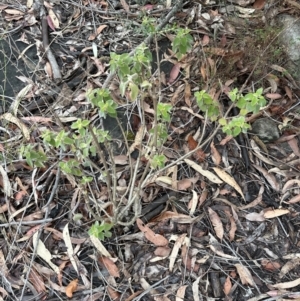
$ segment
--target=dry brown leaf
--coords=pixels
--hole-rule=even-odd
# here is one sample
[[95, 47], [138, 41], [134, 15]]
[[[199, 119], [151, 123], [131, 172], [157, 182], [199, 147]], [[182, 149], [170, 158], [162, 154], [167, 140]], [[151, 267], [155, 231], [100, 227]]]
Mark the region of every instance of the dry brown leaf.
[[195, 190], [192, 190], [193, 196], [188, 205], [188, 209], [190, 209], [190, 215], [193, 215], [196, 209], [198, 201], [198, 196]]
[[196, 183], [192, 180], [196, 178], [192, 178], [190, 179], [183, 179], [178, 181], [177, 184], [177, 188], [179, 191], [186, 190], [191, 187], [192, 184], [194, 183]]
[[199, 165], [195, 163], [191, 160], [187, 159], [184, 159], [185, 163], [186, 163], [198, 172], [207, 178], [212, 182], [217, 184], [221, 184], [223, 183], [216, 175], [211, 172], [207, 170], [205, 170]]
[[21, 130], [23, 134], [25, 139], [28, 141], [30, 140], [30, 132], [26, 125], [16, 117], [14, 116], [10, 113], [4, 113], [0, 118], [0, 119], [4, 119], [17, 125]]
[[170, 254], [171, 250], [170, 248], [166, 246], [167, 247], [157, 247], [154, 252], [155, 255], [161, 257], [168, 257]]
[[225, 213], [228, 217], [230, 221], [231, 226], [230, 227], [229, 236], [229, 240], [232, 241], [234, 240], [235, 234], [235, 233], [237, 229], [236, 223], [232, 215], [229, 211], [230, 210], [225, 210]]
[[282, 278], [288, 273], [296, 267], [300, 265], [300, 258], [298, 257], [296, 257], [286, 263], [281, 269], [280, 273], [279, 274], [279, 278]]
[[55, 28], [59, 28], [59, 21], [56, 15], [52, 9], [51, 10], [50, 8], [48, 13], [53, 25], [54, 25]]
[[232, 284], [230, 280], [230, 277], [228, 276], [225, 281], [224, 284], [223, 290], [226, 296], [229, 294], [232, 287]]
[[275, 177], [275, 176], [269, 173], [268, 172], [268, 171], [263, 168], [262, 167], [255, 164], [252, 165], [256, 168], [256, 169], [262, 173], [266, 180], [267, 180], [274, 190], [278, 191], [280, 190], [280, 186]]
[[176, 64], [175, 63], [170, 72], [169, 79], [167, 83], [170, 84], [171, 84], [175, 81], [178, 76], [180, 72], [180, 70], [181, 64], [179, 63]]
[[[193, 156], [197, 161], [202, 162], [205, 160], [206, 156], [204, 152], [200, 149], [199, 149], [195, 152], [194, 152]], [[191, 151], [197, 148], [198, 144], [195, 140], [192, 135], [189, 135], [188, 138], [188, 147], [190, 151]]]
[[254, 212], [250, 213], [245, 216], [246, 219], [250, 221], [259, 221], [257, 222], [265, 221], [264, 214], [264, 213], [262, 210], [260, 213]]
[[44, 281], [41, 275], [37, 272], [35, 268], [31, 268], [30, 271], [29, 276], [29, 280], [34, 287], [38, 293], [45, 293], [47, 290], [45, 286]]
[[274, 272], [278, 271], [278, 268], [279, 270], [281, 266], [279, 262], [275, 261], [273, 261], [266, 259], [262, 259], [261, 262], [262, 267], [266, 270], [269, 271]]
[[136, 148], [138, 149], [142, 143], [143, 137], [144, 139], [145, 131], [145, 126], [141, 125], [137, 133], [136, 134], [134, 142], [130, 147], [129, 150], [129, 154], [131, 154]]
[[20, 16], [24, 15], [25, 14], [21, 11], [16, 9], [5, 9], [4, 11], [8, 14]]
[[245, 201], [245, 198], [242, 191], [240, 187], [233, 177], [231, 176], [223, 170], [217, 167], [214, 167], [213, 169], [222, 180], [234, 188], [242, 197]]
[[216, 212], [209, 207], [208, 208], [209, 217], [214, 228], [216, 234], [219, 239], [222, 240], [223, 238], [224, 233], [224, 229], [220, 218]]
[[216, 166], [220, 165], [222, 159], [221, 156], [216, 148], [214, 144], [214, 142], [212, 142], [210, 146], [211, 147], [211, 151], [212, 159], [215, 165], [218, 165]]
[[99, 261], [103, 264], [111, 276], [116, 277], [120, 277], [119, 270], [117, 266], [111, 259], [107, 257], [101, 256], [100, 258], [99, 256]]
[[240, 277], [242, 284], [246, 285], [255, 286], [255, 283], [250, 272], [247, 267], [246, 267], [241, 264], [235, 264], [235, 266]]
[[120, 0], [122, 6], [127, 13], [130, 12], [129, 6], [126, 2], [125, 0]]
[[300, 187], [300, 180], [296, 179], [292, 179], [294, 180], [290, 180], [286, 182], [282, 190], [282, 192], [283, 194], [288, 191], [288, 190], [292, 188], [293, 185], [297, 184], [298, 185], [297, 189], [298, 188]]
[[191, 87], [189, 83], [187, 82], [186, 82], [184, 94], [185, 100], [186, 105], [189, 107], [191, 107], [191, 95], [192, 97], [191, 91]]
[[199, 207], [201, 207], [206, 200], [208, 195], [208, 190], [205, 188], [204, 188], [200, 196], [199, 201]]
[[190, 271], [194, 271], [196, 274], [199, 271], [200, 267], [201, 266], [197, 263], [191, 260], [191, 259], [189, 255], [187, 246], [184, 244], [181, 249], [181, 254], [182, 262], [185, 268]]
[[262, 9], [265, 5], [266, 0], [256, 0], [254, 4], [253, 3], [253, 8], [258, 9]]
[[300, 278], [296, 279], [297, 280], [282, 283], [278, 283], [274, 285], [271, 286], [278, 289], [283, 289], [292, 288], [297, 286], [300, 285]]
[[183, 301], [184, 299], [186, 288], [189, 286], [185, 285], [183, 285], [179, 287], [176, 293], [176, 297], [175, 301]]
[[300, 157], [300, 153], [298, 144], [298, 140], [295, 138], [291, 138], [293, 139], [288, 140], [288, 143], [291, 148], [296, 156]]
[[290, 213], [291, 212], [287, 209], [277, 209], [267, 208], [266, 210], [265, 208], [264, 215], [263, 213], [264, 218], [268, 219], [276, 217]]
[[210, 242], [209, 246], [212, 251], [219, 256], [224, 258], [231, 259], [237, 259], [236, 257], [226, 254], [223, 252], [221, 244], [220, 244], [214, 236], [210, 233], [209, 234], [209, 242]]
[[234, 137], [230, 135], [228, 137], [227, 135], [224, 139], [223, 138], [219, 144], [222, 146], [227, 144], [227, 142], [228, 142]]
[[294, 204], [300, 202], [300, 194], [299, 194], [295, 196], [288, 201], [289, 204]]
[[187, 234], [185, 233], [178, 237], [174, 244], [171, 254], [169, 258], [170, 259], [169, 266], [169, 271], [172, 272], [179, 250], [183, 244], [185, 240], [185, 238]]
[[101, 25], [97, 28], [95, 33], [91, 34], [88, 38], [89, 41], [91, 41], [95, 39], [107, 26], [108, 25], [103, 24]]
[[168, 211], [166, 211], [162, 213], [161, 214], [153, 220], [156, 222], [157, 222], [165, 220], [170, 219], [175, 222], [180, 223], [185, 223], [189, 224], [195, 221], [195, 218], [190, 217], [189, 215], [181, 214], [174, 212]]
[[157, 246], [165, 246], [168, 244], [168, 240], [166, 238], [159, 234], [155, 234], [149, 227], [145, 226], [144, 225], [142, 220], [141, 219], [137, 219], [136, 223], [141, 232], [143, 232], [145, 236], [145, 238]]
[[120, 293], [114, 289], [110, 285], [106, 285], [108, 286], [106, 287], [110, 298], [111, 298], [111, 300], [115, 301], [119, 301], [120, 299]]
[[72, 298], [73, 294], [77, 289], [78, 283], [78, 279], [75, 279], [69, 283], [65, 290], [66, 292], [67, 297]]
[[238, 207], [238, 208], [242, 210], [247, 209], [254, 207], [259, 204], [262, 200], [262, 196], [264, 191], [264, 186], [261, 186], [257, 198], [250, 203], [246, 205]]

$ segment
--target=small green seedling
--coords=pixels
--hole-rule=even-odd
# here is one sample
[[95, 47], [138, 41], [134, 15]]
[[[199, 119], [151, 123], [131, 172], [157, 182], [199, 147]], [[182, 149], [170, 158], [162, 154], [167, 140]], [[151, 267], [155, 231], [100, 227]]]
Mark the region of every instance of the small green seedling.
[[112, 235], [113, 234], [109, 231], [112, 229], [113, 225], [114, 224], [107, 223], [103, 221], [99, 225], [99, 221], [96, 221], [91, 227], [88, 232], [88, 233], [91, 237], [92, 234], [93, 236], [99, 238], [97, 239], [103, 240], [106, 238], [110, 238]]

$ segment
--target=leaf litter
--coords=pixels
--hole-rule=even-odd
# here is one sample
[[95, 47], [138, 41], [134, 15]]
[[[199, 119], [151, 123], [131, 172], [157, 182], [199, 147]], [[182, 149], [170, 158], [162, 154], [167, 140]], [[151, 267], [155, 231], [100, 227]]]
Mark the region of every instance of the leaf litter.
[[[172, 103], [172, 118], [164, 151], [170, 164], [176, 165], [176, 169], [170, 167], [156, 173], [152, 172], [143, 186], [141, 172], [148, 164], [148, 152], [157, 150], [145, 147], [155, 113], [151, 97], [141, 100], [140, 107], [127, 101], [121, 93], [116, 80], [110, 86], [114, 100], [130, 114], [138, 116], [140, 109], [144, 109], [147, 119], [126, 124], [134, 129], [134, 137], [126, 151], [113, 154], [113, 160], [107, 161], [111, 169], [116, 169], [117, 193], [112, 200], [104, 175], [99, 173], [99, 162], [88, 172], [95, 177], [87, 192], [80, 186], [78, 178], [60, 174], [56, 163], [60, 161], [59, 154], [51, 153], [49, 165], [33, 169], [22, 156], [13, 152], [18, 144], [28, 143], [45, 153], [41, 133], [47, 128], [59, 133], [63, 126], [71, 131], [70, 122], [86, 116], [93, 121], [99, 117], [84, 96], [89, 89], [101, 87], [109, 74], [109, 52], [130, 53], [143, 39], [135, 32], [141, 25], [140, 13], [147, 12], [154, 20], [164, 19], [172, 8], [173, 0], [160, 5], [123, 0], [118, 3], [102, 1], [77, 3], [73, 1], [36, 4], [32, 1], [22, 1], [15, 5], [6, 4], [0, 6], [3, 15], [2, 26], [8, 35], [16, 29], [19, 40], [37, 46], [35, 55], [41, 57], [38, 67], [31, 70], [35, 77], [19, 77], [27, 86], [19, 91], [10, 111], [1, 114], [0, 122], [5, 128], [0, 150], [3, 160], [1, 167], [1, 241], [0, 264], [2, 280], [0, 295], [5, 300], [51, 300], [52, 293], [62, 300], [197, 300], [221, 298], [225, 300], [266, 300], [273, 295], [279, 298], [299, 298], [299, 194], [299, 118], [295, 110], [288, 111], [296, 101], [297, 85], [292, 76], [267, 51], [266, 43], [272, 44], [273, 32], [262, 41], [259, 36], [261, 29], [268, 31], [261, 21], [267, 1], [235, 1], [217, 6], [211, 0], [203, 4], [189, 1], [173, 15], [173, 20], [183, 20], [191, 30], [194, 45], [190, 51], [178, 61], [169, 44], [159, 63], [169, 62], [172, 67], [155, 76], [155, 89], [162, 91], [166, 103]], [[249, 116], [249, 120], [267, 114], [283, 125], [281, 138], [276, 142], [260, 146], [250, 136], [244, 146], [219, 131], [207, 141], [216, 128], [196, 106], [193, 92], [203, 88], [218, 102], [221, 111], [229, 106], [225, 91], [237, 86], [250, 90], [256, 81], [263, 87], [270, 104], [257, 116]], [[101, 241], [88, 233], [89, 226], [98, 218], [108, 220], [115, 215], [112, 204], [117, 201], [121, 208], [127, 208], [122, 223], [134, 215], [132, 207], [126, 207], [135, 196], [135, 187], [142, 187], [137, 200], [145, 214], [136, 216], [134, 225], [115, 225], [111, 237]], [[38, 11], [44, 12], [64, 86], [53, 80], [54, 66], [49, 58], [45, 59], [40, 39], [44, 34]], [[281, 9], [297, 7], [293, 2], [288, 1], [284, 4], [273, 4]], [[251, 163], [247, 169], [241, 149], [247, 149]], [[253, 26], [238, 26], [245, 20], [254, 20]], [[256, 68], [254, 63], [259, 56], [263, 61], [259, 64], [268, 68]], [[16, 57], [20, 60], [26, 60], [24, 51]], [[257, 52], [259, 48], [267, 52], [262, 56]], [[135, 151], [144, 155], [137, 159], [134, 155]], [[172, 35], [166, 34], [167, 40], [172, 43]], [[56, 194], [55, 198], [50, 196], [53, 189]], [[58, 176], [59, 187], [54, 183]], [[135, 170], [136, 178], [130, 177]], [[195, 137], [200, 127], [200, 136]], [[156, 53], [155, 45], [150, 45]]]

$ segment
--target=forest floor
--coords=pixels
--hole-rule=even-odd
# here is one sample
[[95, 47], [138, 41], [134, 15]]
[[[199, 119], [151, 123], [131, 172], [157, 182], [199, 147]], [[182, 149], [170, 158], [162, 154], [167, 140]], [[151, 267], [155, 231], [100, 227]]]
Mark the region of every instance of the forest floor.
[[[299, 5], [293, 1], [242, 0], [226, 1], [128, 1], [41, 1], [22, 0], [0, 3], [0, 50], [2, 95], [0, 155], [1, 159], [0, 172], [0, 300], [118, 300], [122, 301], [237, 300], [300, 300], [300, 188], [299, 111], [300, 83], [286, 69], [288, 58], [280, 39], [285, 29], [277, 24], [276, 17], [283, 13], [299, 17]], [[233, 100], [234, 90], [239, 101], [250, 101], [254, 107], [259, 99], [257, 111], [248, 108], [244, 118], [241, 112], [247, 105]], [[270, 125], [263, 133], [253, 133], [257, 119]], [[233, 128], [226, 132], [225, 127], [236, 117], [240, 118]]]

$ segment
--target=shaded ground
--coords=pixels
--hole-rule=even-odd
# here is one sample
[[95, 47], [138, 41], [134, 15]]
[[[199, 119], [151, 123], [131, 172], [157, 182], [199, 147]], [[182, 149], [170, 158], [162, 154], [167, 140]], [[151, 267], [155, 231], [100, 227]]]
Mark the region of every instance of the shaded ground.
[[[183, 8], [175, 1], [155, 3], [87, 1], [80, 4], [70, 1], [53, 4], [23, 2], [1, 4], [1, 77], [3, 100], [13, 104], [9, 113], [7, 104], [1, 116], [1, 208], [0, 265], [1, 277], [0, 294], [4, 300], [273, 300], [296, 300], [300, 298], [299, 211], [299, 114], [297, 104], [300, 93], [299, 83], [284, 68], [288, 60], [284, 47], [277, 38], [285, 29], [269, 24], [282, 12], [299, 15], [298, 7], [291, 2], [235, 1], [236, 6], [208, 1], [204, 4], [186, 1]], [[131, 102], [129, 93], [121, 94], [118, 76], [113, 77], [109, 65], [109, 52], [129, 53], [149, 36], [142, 25], [143, 17], [147, 16], [155, 26], [164, 22], [171, 12], [171, 23], [183, 28], [188, 27], [193, 38], [192, 49], [179, 61], [171, 51], [174, 34], [171, 29], [148, 44], [154, 58], [159, 53], [159, 62], [152, 63], [151, 88], [145, 93], [140, 93], [137, 100]], [[267, 105], [256, 114], [247, 116], [254, 129], [248, 133], [231, 139], [217, 128], [218, 124], [207, 120], [195, 102], [194, 92], [205, 89], [218, 103], [222, 115], [232, 106], [227, 93], [235, 87], [245, 94], [263, 87]], [[85, 165], [78, 148], [47, 147], [42, 135], [47, 128], [58, 136], [63, 128], [71, 138], [71, 123], [80, 119], [89, 119], [94, 127], [108, 129], [113, 141], [98, 145], [94, 140], [88, 147], [97, 146], [97, 153]], [[102, 119], [86, 97], [87, 90], [104, 87], [109, 87], [111, 96], [118, 106], [119, 125], [114, 118]], [[172, 116], [167, 130], [167, 138], [163, 146], [151, 144], [151, 129], [155, 123], [154, 108], [156, 100], [172, 105]], [[113, 222], [112, 235], [101, 242], [87, 232], [95, 221]], [[280, 139], [257, 139], [253, 132], [257, 127], [253, 122], [266, 119]], [[78, 159], [81, 175], [65, 174], [58, 163]], [[167, 168], [149, 169], [151, 152], [165, 155]], [[45, 51], [45, 35], [50, 36], [50, 43], [61, 78], [55, 79], [55, 69]], [[10, 39], [22, 39], [17, 44], [21, 53], [29, 44], [37, 43], [21, 56], [5, 44]], [[43, 166], [29, 165], [42, 158], [25, 156], [28, 148], [46, 156]], [[41, 20], [43, 14], [48, 15], [46, 32]], [[87, 184], [81, 180], [89, 175], [93, 180]], [[239, 113], [229, 109], [229, 118]], [[12, 36], [10, 32], [20, 26]], [[22, 95], [16, 96], [25, 86]], [[23, 75], [20, 81], [15, 75]]]

